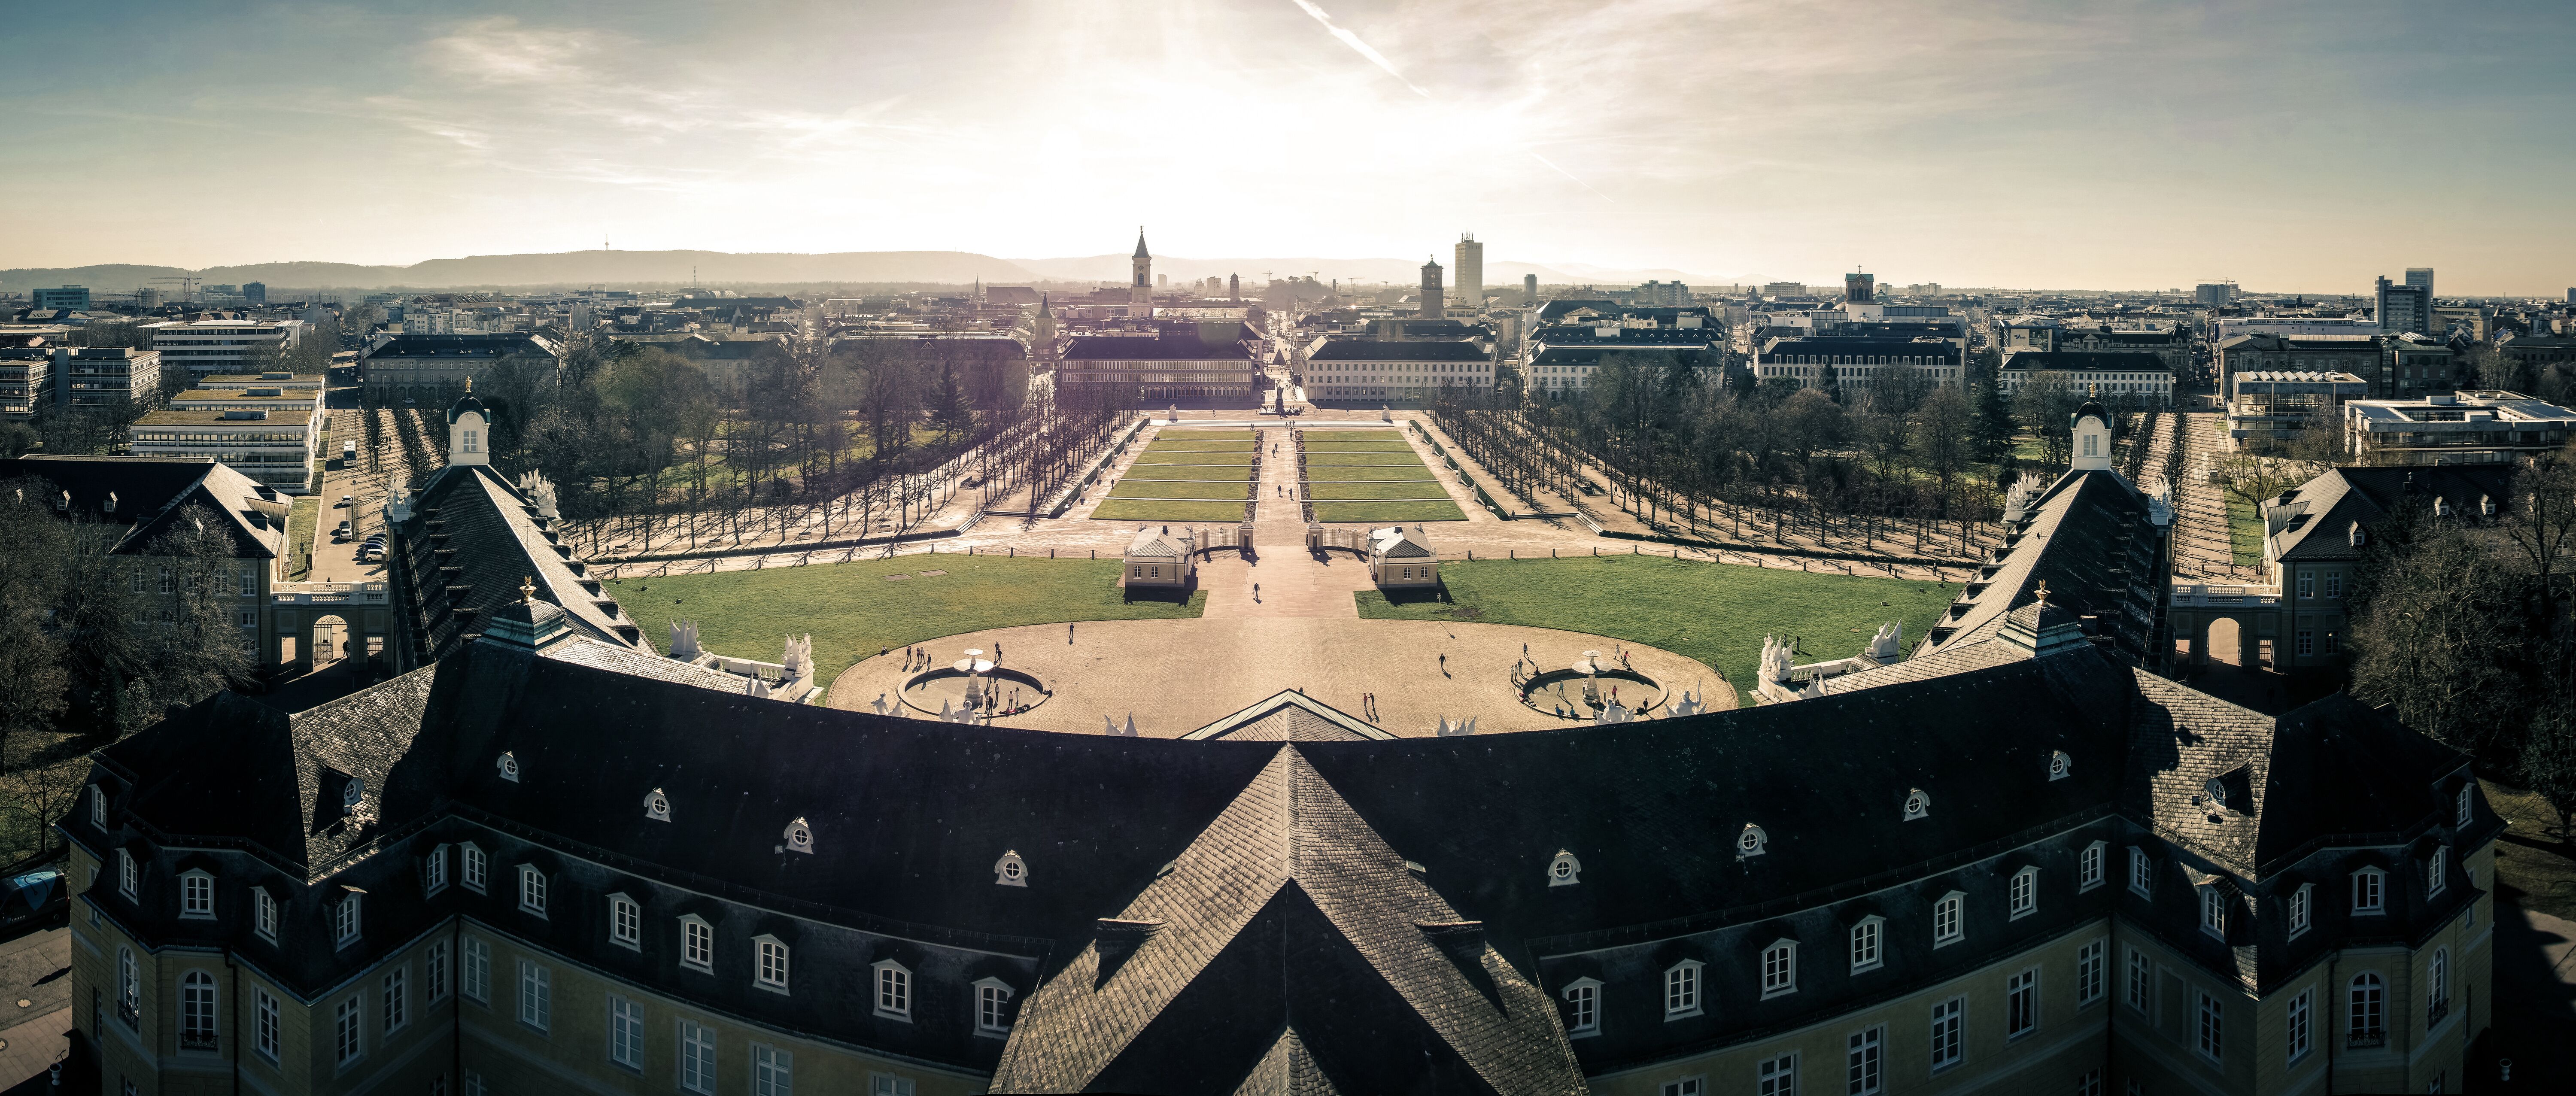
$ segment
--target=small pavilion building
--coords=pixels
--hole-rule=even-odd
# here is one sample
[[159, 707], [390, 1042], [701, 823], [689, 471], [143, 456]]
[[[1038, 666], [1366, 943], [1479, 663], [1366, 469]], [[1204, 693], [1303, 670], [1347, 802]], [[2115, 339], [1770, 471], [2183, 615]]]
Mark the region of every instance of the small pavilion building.
[[1369, 562], [1372, 580], [1380, 589], [1429, 589], [1438, 587], [1438, 554], [1418, 527], [1409, 531], [1400, 525], [1372, 530], [1370, 536]]
[[1124, 553], [1125, 572], [1124, 583], [1128, 589], [1181, 589], [1188, 585], [1193, 567], [1190, 539], [1186, 534], [1174, 534], [1169, 526], [1149, 526], [1139, 530]]

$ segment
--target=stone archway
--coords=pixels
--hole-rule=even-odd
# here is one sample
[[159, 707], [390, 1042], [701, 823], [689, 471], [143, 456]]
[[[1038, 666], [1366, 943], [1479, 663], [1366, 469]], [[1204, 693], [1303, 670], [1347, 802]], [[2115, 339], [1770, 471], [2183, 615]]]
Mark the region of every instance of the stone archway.
[[359, 635], [345, 617], [334, 612], [317, 615], [299, 634], [299, 646], [303, 652], [306, 671], [319, 669], [351, 656]]
[[2212, 618], [2202, 630], [2196, 652], [2195, 663], [2205, 665], [2213, 662], [2243, 669], [2246, 665], [2244, 648], [2245, 640], [2245, 626], [2233, 617], [2220, 616]]

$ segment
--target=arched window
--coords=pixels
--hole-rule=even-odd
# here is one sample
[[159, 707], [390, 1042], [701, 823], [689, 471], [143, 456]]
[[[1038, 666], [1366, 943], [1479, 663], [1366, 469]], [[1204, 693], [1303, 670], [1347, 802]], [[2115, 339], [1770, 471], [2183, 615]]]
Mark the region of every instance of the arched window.
[[2377, 973], [2365, 972], [2353, 978], [2349, 984], [2347, 1036], [2354, 1045], [2377, 1045], [2385, 1038], [2384, 1029], [2385, 984]]
[[201, 970], [191, 970], [183, 977], [181, 999], [181, 1049], [186, 1050], [216, 1050], [216, 982], [210, 974]]

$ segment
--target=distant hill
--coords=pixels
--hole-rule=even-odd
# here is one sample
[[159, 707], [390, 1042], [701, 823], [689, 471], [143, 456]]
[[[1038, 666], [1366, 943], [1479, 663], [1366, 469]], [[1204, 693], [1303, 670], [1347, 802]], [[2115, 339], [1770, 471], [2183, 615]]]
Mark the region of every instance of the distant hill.
[[[1014, 260], [956, 251], [854, 252], [812, 254], [602, 250], [561, 253], [470, 256], [394, 266], [297, 261], [218, 266], [193, 271], [169, 266], [126, 264], [0, 270], [0, 291], [19, 293], [38, 287], [82, 285], [104, 294], [126, 294], [147, 286], [178, 294], [180, 276], [192, 275], [212, 284], [266, 283], [274, 295], [312, 289], [629, 286], [651, 284], [755, 284], [968, 283], [1027, 284], [1040, 281], [1126, 283], [1131, 259], [1125, 254]], [[1176, 282], [1237, 275], [1247, 288], [1262, 285], [1267, 274], [1283, 277], [1312, 273], [1321, 281], [1417, 285], [1420, 259], [1300, 257], [1200, 258], [1156, 257], [1154, 270]], [[1515, 286], [1529, 273], [1548, 285], [1623, 285], [1650, 280], [1681, 280], [1693, 285], [1723, 284], [1754, 279], [1704, 277], [1669, 269], [1626, 270], [1570, 263], [1551, 265], [1489, 260], [1484, 277], [1489, 291]], [[1457, 272], [1448, 270], [1444, 281], [1454, 288]], [[1452, 258], [1444, 251], [1439, 257], [1445, 268]]]
[[694, 277], [703, 283], [965, 283], [979, 277], [987, 282], [1026, 283], [1037, 279], [1033, 272], [991, 256], [954, 251], [736, 254], [712, 251], [585, 251], [567, 253], [476, 256], [426, 261], [408, 266], [373, 266], [317, 262], [282, 262], [212, 267], [197, 271], [165, 266], [110, 264], [71, 268], [24, 268], [0, 270], [0, 291], [23, 292], [30, 288], [73, 284], [108, 293], [128, 293], [145, 286], [177, 291], [177, 278], [191, 273], [213, 284], [265, 283], [276, 289], [341, 288], [628, 285], [643, 283], [688, 283]]

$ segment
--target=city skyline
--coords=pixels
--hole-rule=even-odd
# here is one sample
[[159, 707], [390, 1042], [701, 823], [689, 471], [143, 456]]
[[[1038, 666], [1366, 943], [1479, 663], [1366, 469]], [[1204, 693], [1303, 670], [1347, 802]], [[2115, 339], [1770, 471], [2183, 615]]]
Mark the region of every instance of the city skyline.
[[157, 262], [191, 267], [297, 260], [380, 264], [592, 248], [794, 252], [958, 250], [1012, 259], [1114, 253], [1116, 224], [1147, 221], [1170, 254], [1402, 256], [1439, 250], [1473, 227], [1495, 262], [1810, 280], [1863, 265], [1891, 283], [2119, 288], [2183, 286], [2223, 278], [2270, 291], [2351, 294], [2409, 266], [2435, 266], [2452, 295], [2560, 295], [2576, 230], [2533, 216], [2571, 165], [2550, 113], [2576, 86], [2562, 58], [2576, 22], [2548, 5], [2496, 3], [2442, 9], [2310, 4], [2071, 12], [2036, 4], [1985, 2], [1912, 22], [1845, 5], [1278, 3], [1226, 5], [747, 5], [703, 26], [680, 7], [565, 8], [538, 18], [473, 3], [371, 9], [284, 3], [211, 24], [164, 5], [130, 5], [96, 20], [24, 27], [26, 79], [2, 97], [49, 160], [0, 187], [29, 210], [78, 194], [91, 215], [26, 219], [1, 265], [28, 267]]

